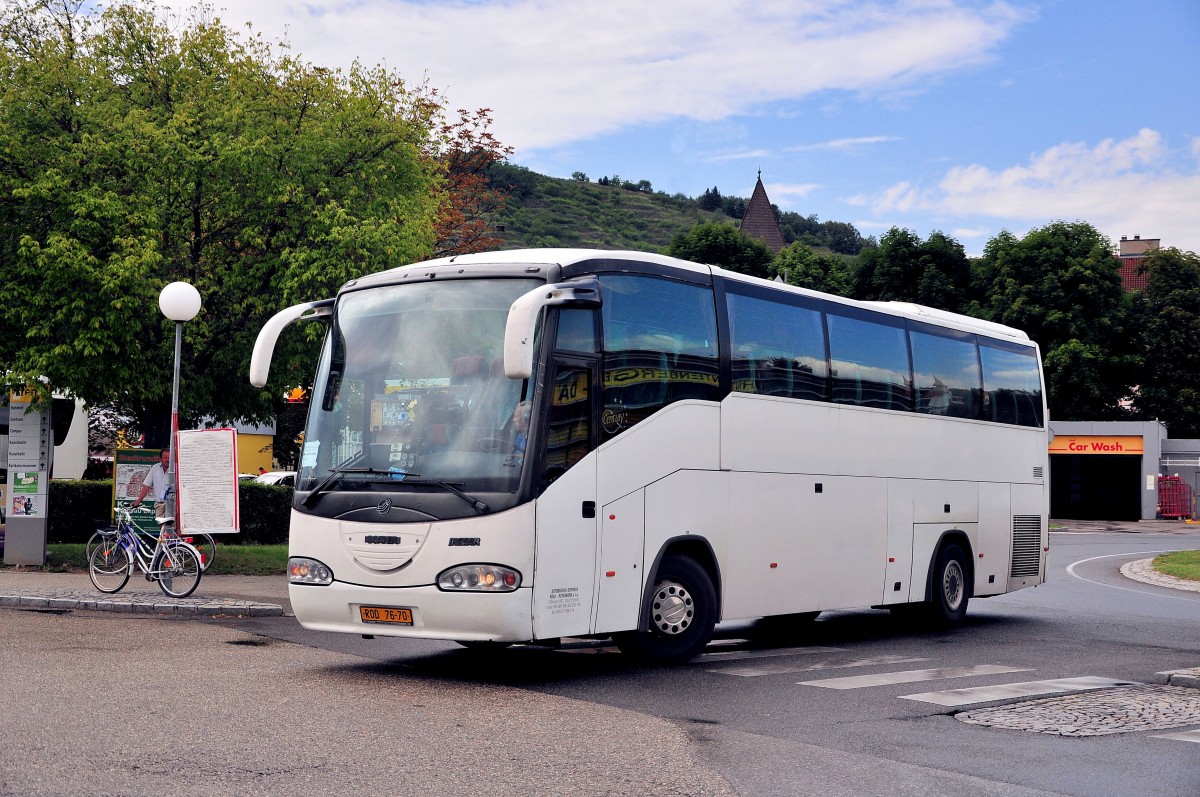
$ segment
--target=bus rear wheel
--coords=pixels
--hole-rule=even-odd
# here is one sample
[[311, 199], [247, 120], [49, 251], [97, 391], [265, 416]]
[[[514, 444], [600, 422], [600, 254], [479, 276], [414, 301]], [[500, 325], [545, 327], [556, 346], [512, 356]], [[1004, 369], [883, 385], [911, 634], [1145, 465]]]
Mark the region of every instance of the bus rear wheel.
[[966, 613], [971, 587], [971, 581], [968, 560], [960, 544], [951, 542], [944, 545], [939, 552], [932, 577], [931, 601], [928, 606], [929, 618], [938, 626], [949, 626], [961, 622]]
[[686, 662], [701, 652], [711, 639], [716, 619], [716, 590], [707, 572], [690, 557], [669, 554], [661, 563], [646, 611], [647, 630], [614, 635], [614, 642], [626, 654], [651, 663], [674, 664]]

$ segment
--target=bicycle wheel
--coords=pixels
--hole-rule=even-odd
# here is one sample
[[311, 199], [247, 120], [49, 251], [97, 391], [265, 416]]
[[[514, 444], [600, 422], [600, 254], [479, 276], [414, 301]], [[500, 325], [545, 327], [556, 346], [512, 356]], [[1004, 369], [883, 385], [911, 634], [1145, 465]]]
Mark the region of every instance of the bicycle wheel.
[[216, 542], [212, 536], [206, 533], [201, 533], [197, 534], [188, 534], [187, 538], [200, 555], [202, 570], [204, 573], [210, 568], [215, 558], [216, 552]]
[[154, 559], [151, 570], [155, 574], [161, 589], [166, 595], [177, 598], [182, 598], [191, 594], [198, 586], [202, 572], [199, 554], [194, 547], [185, 543], [175, 543], [157, 553]]
[[132, 564], [127, 549], [115, 538], [110, 541], [103, 542], [96, 547], [89, 558], [89, 575], [94, 586], [100, 591], [106, 593], [114, 593], [122, 589], [129, 580]]

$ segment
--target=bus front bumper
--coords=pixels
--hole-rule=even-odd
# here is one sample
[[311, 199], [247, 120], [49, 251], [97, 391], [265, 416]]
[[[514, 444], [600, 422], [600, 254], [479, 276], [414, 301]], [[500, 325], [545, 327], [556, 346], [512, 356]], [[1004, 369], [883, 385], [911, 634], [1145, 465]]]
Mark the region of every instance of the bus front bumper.
[[[289, 599], [296, 618], [305, 629], [353, 634], [467, 641], [526, 642], [532, 640], [532, 589], [525, 587], [507, 593], [485, 592], [446, 592], [431, 586], [396, 588], [382, 588], [348, 584], [336, 581], [326, 586], [289, 583]], [[394, 610], [362, 612], [362, 608]], [[378, 619], [364, 622], [364, 615]]]

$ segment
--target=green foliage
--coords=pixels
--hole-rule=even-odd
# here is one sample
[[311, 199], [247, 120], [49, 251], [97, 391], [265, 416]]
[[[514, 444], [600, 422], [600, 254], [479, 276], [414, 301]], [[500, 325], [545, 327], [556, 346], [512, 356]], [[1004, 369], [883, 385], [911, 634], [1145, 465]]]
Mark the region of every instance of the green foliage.
[[1161, 420], [1166, 424], [1172, 437], [1200, 437], [1200, 255], [1169, 248], [1151, 252], [1146, 259], [1147, 285], [1142, 297], [1143, 366], [1137, 381], [1139, 387], [1134, 397], [1134, 407], [1142, 417]]
[[95, 531], [97, 522], [105, 524], [111, 521], [111, 510], [113, 502], [113, 486], [112, 481], [52, 480], [49, 485], [48, 497], [47, 536], [48, 543], [85, 543]]
[[772, 270], [789, 284], [846, 297], [851, 297], [853, 288], [853, 275], [848, 262], [843, 258], [836, 255], [821, 254], [804, 244], [797, 242], [786, 247], [777, 254]]
[[968, 302], [971, 280], [970, 263], [961, 244], [940, 232], [934, 232], [924, 242], [912, 231], [893, 227], [883, 237], [877, 246], [863, 250], [855, 277], [855, 298], [882, 301], [906, 301], [960, 313]]
[[[97, 522], [110, 523], [113, 497], [113, 486], [111, 481], [52, 480], [49, 488], [48, 543], [85, 543], [95, 531]], [[227, 538], [241, 543], [266, 544], [286, 543], [293, 490], [289, 487], [259, 484], [255, 482], [239, 481], [239, 502], [241, 533]]]
[[730, 224], [718, 222], [699, 223], [687, 233], [676, 237], [671, 243], [668, 255], [695, 262], [705, 263], [756, 277], [769, 278], [771, 274], [771, 266], [774, 256], [770, 249], [760, 241], [743, 234]]
[[990, 319], [1023, 330], [1039, 343], [1043, 356], [1051, 416], [1060, 420], [1096, 420], [1117, 419], [1128, 415], [1118, 402], [1129, 395], [1138, 359], [1132, 300], [1124, 292], [1110, 242], [1093, 227], [1083, 222], [1070, 223], [1059, 221], [1033, 230], [1020, 240], [1005, 231], [988, 242], [979, 272], [986, 295], [983, 308]]
[[243, 40], [219, 22], [197, 14], [183, 27], [167, 25], [152, 5], [131, 1], [91, 15], [81, 0], [10, 3], [0, 17], [0, 297], [0, 356], [14, 381], [45, 374], [54, 386], [132, 416], [153, 442], [164, 440], [169, 416], [174, 326], [158, 313], [157, 294], [167, 282], [183, 279], [197, 286], [205, 303], [199, 317], [185, 325], [181, 411], [186, 426], [201, 418], [265, 420], [275, 414], [283, 389], [311, 367], [311, 351], [297, 334], [284, 341], [268, 393], [250, 388], [246, 376], [251, 345], [264, 320], [287, 304], [330, 294], [352, 277], [419, 259], [432, 251], [441, 176], [437, 162], [426, 156], [439, 106], [388, 71], [354, 65], [347, 73], [312, 66], [256, 37]]

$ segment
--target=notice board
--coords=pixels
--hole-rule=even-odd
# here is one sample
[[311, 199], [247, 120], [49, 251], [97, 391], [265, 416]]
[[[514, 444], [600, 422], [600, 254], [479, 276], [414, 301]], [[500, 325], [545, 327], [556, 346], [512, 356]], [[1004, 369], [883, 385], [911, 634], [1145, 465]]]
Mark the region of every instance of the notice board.
[[178, 529], [184, 535], [190, 532], [215, 534], [240, 532], [238, 492], [238, 476], [236, 429], [216, 429], [179, 431], [177, 439], [177, 464], [178, 504], [176, 510]]

